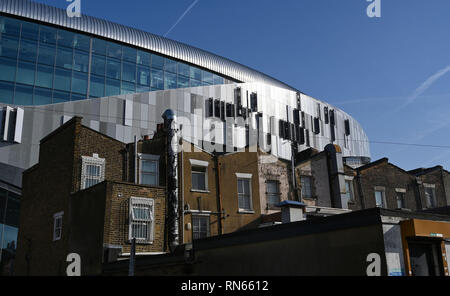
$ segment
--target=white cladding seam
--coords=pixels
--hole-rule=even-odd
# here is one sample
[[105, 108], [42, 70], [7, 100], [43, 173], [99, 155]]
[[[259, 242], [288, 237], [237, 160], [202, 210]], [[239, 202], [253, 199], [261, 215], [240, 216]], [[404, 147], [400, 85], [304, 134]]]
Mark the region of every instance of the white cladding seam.
[[136, 29], [97, 18], [84, 15], [80, 17], [68, 17], [66, 11], [62, 9], [26, 0], [0, 0], [0, 12], [26, 18], [37, 21], [105, 38], [145, 49], [208, 69], [224, 76], [243, 82], [260, 82], [295, 91], [299, 91], [294, 88], [280, 81], [265, 74], [228, 59], [189, 45]]

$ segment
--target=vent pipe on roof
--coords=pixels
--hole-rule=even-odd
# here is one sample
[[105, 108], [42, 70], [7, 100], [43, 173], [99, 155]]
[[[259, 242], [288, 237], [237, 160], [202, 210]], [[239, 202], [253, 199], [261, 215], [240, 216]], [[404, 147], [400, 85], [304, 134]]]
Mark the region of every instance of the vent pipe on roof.
[[164, 120], [164, 127], [166, 134], [167, 183], [167, 189], [168, 207], [167, 211], [168, 221], [167, 219], [168, 227], [168, 241], [170, 250], [172, 253], [179, 244], [179, 231], [178, 194], [178, 165], [177, 161], [178, 151], [178, 143], [176, 131], [177, 131], [176, 122], [176, 117], [173, 110], [167, 109], [162, 116]]

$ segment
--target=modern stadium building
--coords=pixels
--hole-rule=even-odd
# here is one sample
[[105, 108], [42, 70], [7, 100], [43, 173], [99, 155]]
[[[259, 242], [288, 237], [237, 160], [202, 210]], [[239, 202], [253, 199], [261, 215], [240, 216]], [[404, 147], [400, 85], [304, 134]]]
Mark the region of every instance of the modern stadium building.
[[339, 144], [347, 164], [357, 166], [371, 160], [368, 139], [360, 124], [345, 112], [325, 102], [315, 99], [288, 85], [269, 76], [238, 63], [203, 50], [149, 33], [89, 16], [69, 17], [64, 10], [24, 0], [0, 0], [0, 188], [0, 202], [9, 201], [11, 207], [20, 194], [22, 172], [38, 162], [40, 140], [73, 116], [83, 116], [83, 124], [106, 135], [127, 143], [146, 135], [152, 135], [163, 120], [161, 116], [166, 109], [172, 109], [176, 113], [180, 136], [202, 148], [224, 149], [230, 151], [247, 146], [255, 139], [264, 149], [277, 157], [290, 160], [294, 150], [301, 151], [311, 147], [321, 150], [329, 143]]

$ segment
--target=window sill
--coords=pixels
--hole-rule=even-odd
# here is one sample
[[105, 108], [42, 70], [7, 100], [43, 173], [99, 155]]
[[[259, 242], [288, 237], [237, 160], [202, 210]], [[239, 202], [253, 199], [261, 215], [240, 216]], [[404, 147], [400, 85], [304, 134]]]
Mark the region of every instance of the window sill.
[[239, 208], [238, 213], [243, 214], [253, 214], [256, 212], [253, 210], [244, 210], [240, 209]]
[[[136, 240], [136, 245], [152, 245], [153, 243], [153, 241], [148, 241]], [[132, 244], [132, 240], [128, 240], [127, 242], [128, 244]]]
[[206, 193], [210, 193], [210, 191], [208, 190], [192, 189], [189, 191], [191, 192]]

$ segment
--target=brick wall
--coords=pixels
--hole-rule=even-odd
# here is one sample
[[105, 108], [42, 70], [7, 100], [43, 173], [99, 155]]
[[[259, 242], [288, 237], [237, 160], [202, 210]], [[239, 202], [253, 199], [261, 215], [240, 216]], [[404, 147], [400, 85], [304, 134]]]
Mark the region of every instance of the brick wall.
[[379, 162], [359, 171], [359, 176], [354, 179], [359, 183], [355, 184], [357, 191], [355, 191], [355, 203], [350, 205], [350, 209], [355, 210], [362, 208], [361, 198], [364, 202], [364, 208], [371, 208], [376, 207], [375, 192], [375, 186], [385, 187], [385, 194], [387, 203], [386, 208], [393, 209], [397, 209], [396, 192], [395, 188], [401, 188], [406, 190], [405, 199], [405, 207], [412, 210], [417, 210], [417, 205], [414, 181], [415, 183], [415, 177], [395, 166], [387, 162], [387, 158], [386, 160]]
[[106, 205], [104, 231], [104, 243], [114, 245], [123, 245], [123, 253], [129, 253], [131, 245], [129, 239], [129, 200], [131, 197], [150, 198], [154, 200], [153, 243], [149, 244], [136, 244], [136, 252], [161, 252], [166, 251], [165, 244], [165, 231], [166, 193], [164, 187], [146, 186], [120, 182], [114, 182], [109, 189], [106, 199]]
[[268, 206], [267, 195], [267, 181], [276, 181], [278, 184], [278, 188], [280, 195], [280, 202], [286, 200], [291, 200], [294, 198], [291, 186], [289, 182], [291, 178], [290, 173], [291, 175], [290, 165], [286, 161], [282, 161], [271, 155], [263, 152], [259, 152], [258, 161], [259, 159], [258, 171], [259, 187], [260, 195], [261, 213], [265, 214], [269, 214], [280, 211], [280, 208], [272, 207]]
[[[422, 183], [430, 184], [435, 186], [436, 202], [436, 207], [443, 207], [447, 205], [446, 190], [445, 185], [445, 174], [449, 175], [441, 168], [436, 168], [418, 176], [418, 177]], [[422, 208], [426, 208], [427, 204], [425, 194], [425, 189], [423, 185], [418, 185], [418, 191], [420, 194], [420, 200]]]
[[[68, 241], [68, 237], [64, 227], [69, 223], [69, 208], [68, 203], [72, 180], [74, 156], [75, 136], [78, 127], [81, 123], [81, 118], [74, 118], [42, 140], [40, 145], [39, 164], [23, 172], [23, 184], [20, 219], [15, 267], [15, 274], [20, 275], [34, 274], [49, 275], [65, 275], [65, 266], [61, 263], [65, 260]], [[64, 210], [62, 223], [63, 231], [61, 240], [53, 241], [54, 214]]]

